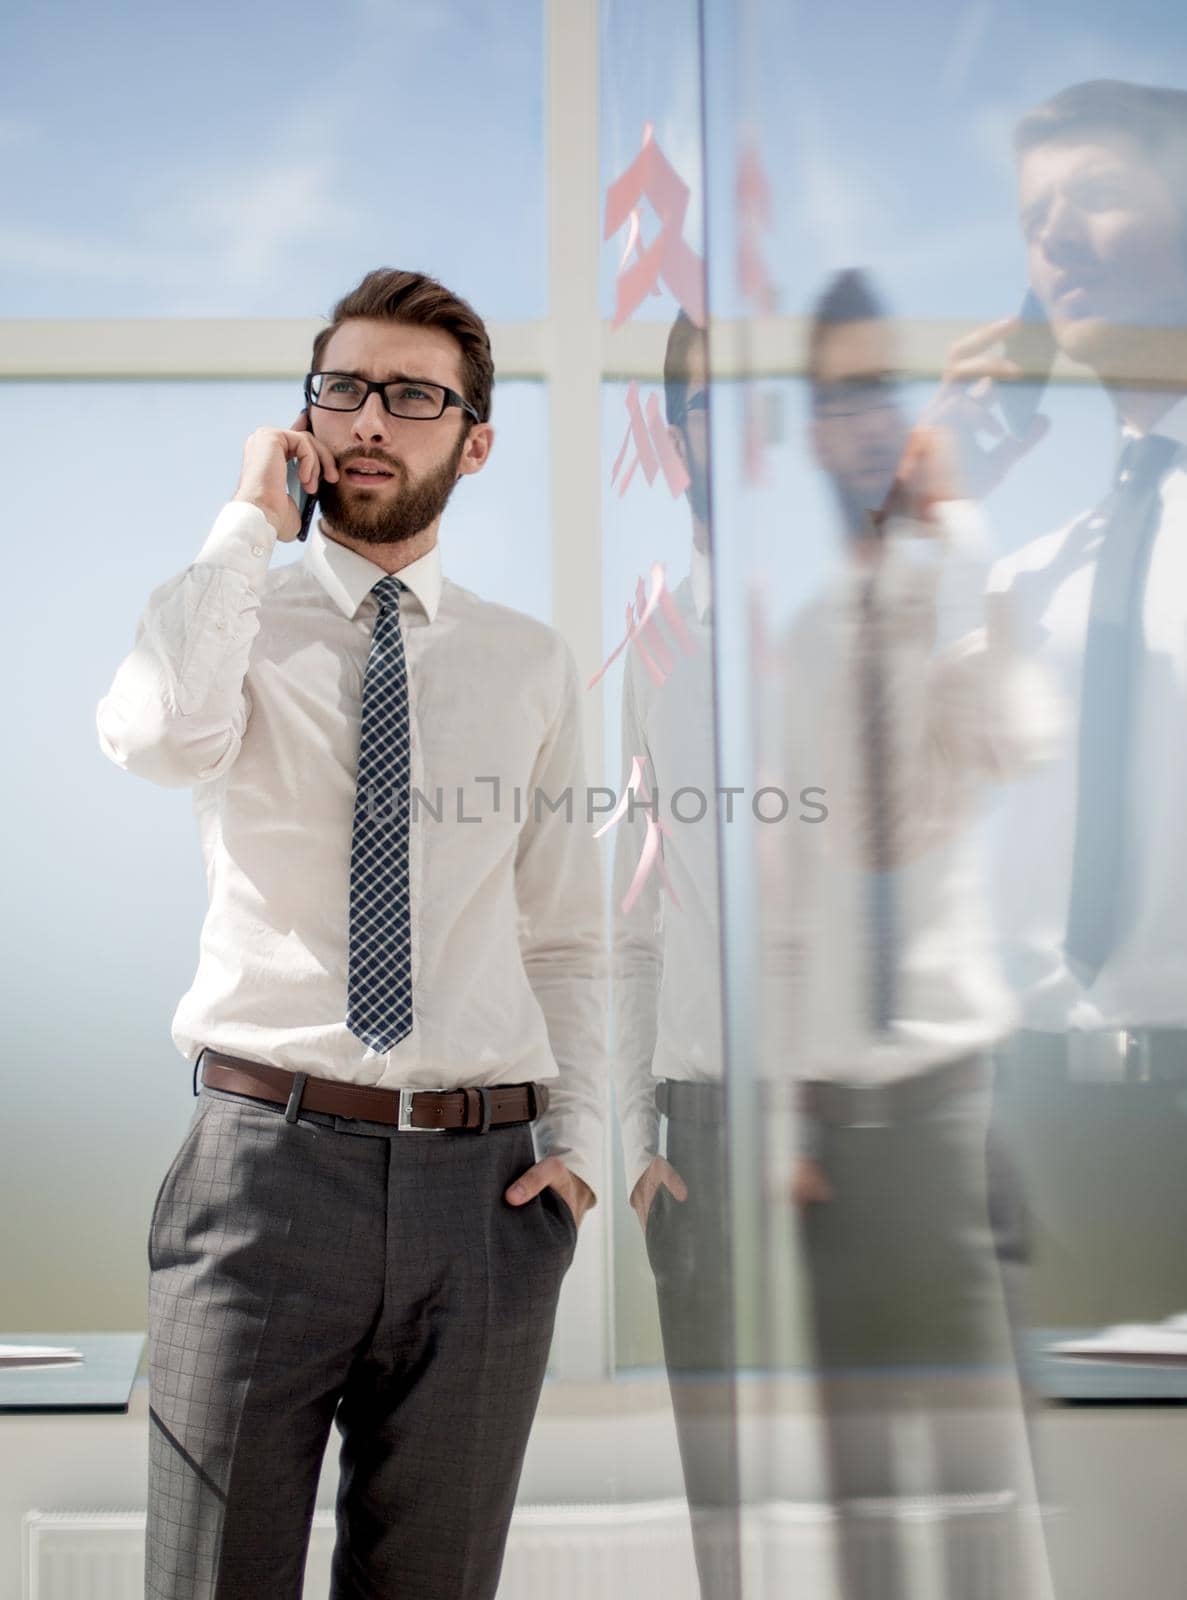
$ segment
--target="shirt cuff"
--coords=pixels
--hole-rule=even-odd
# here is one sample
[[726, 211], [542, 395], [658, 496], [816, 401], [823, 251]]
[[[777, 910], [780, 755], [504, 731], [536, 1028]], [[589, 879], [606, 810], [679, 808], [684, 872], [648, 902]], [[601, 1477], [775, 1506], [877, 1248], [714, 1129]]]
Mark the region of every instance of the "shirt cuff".
[[250, 582], [260, 582], [267, 569], [277, 537], [276, 530], [258, 507], [243, 502], [233, 501], [226, 505], [219, 514], [193, 564], [209, 565], [240, 574]]
[[561, 1122], [551, 1108], [538, 1119], [533, 1128], [533, 1143], [537, 1162], [555, 1155], [568, 1170], [588, 1185], [597, 1202], [603, 1185], [603, 1171], [602, 1167], [604, 1128], [602, 1119], [584, 1110], [570, 1112]]
[[658, 1113], [636, 1119], [624, 1120], [620, 1125], [622, 1138], [627, 1197], [629, 1201], [638, 1182], [658, 1153], [659, 1123]]

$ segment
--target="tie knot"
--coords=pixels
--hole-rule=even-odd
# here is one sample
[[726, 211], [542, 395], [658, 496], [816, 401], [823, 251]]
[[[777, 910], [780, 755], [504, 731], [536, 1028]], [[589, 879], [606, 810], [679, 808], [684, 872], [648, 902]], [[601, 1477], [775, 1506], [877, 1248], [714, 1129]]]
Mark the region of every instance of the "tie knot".
[[1158, 434], [1149, 434], [1126, 441], [1118, 461], [1117, 481], [1119, 486], [1139, 490], [1153, 487], [1170, 466], [1179, 449], [1178, 443], [1174, 440]]
[[375, 596], [381, 613], [395, 609], [398, 613], [400, 592], [405, 587], [399, 578], [393, 574], [388, 574], [374, 585], [371, 592]]

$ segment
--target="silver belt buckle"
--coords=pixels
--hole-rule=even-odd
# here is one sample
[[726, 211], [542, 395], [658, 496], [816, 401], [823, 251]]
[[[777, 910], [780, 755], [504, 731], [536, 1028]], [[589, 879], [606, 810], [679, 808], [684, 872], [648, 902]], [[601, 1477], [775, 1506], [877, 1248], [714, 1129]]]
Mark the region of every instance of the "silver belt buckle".
[[1152, 1083], [1154, 1074], [1153, 1070], [1150, 1033], [1147, 1029], [1140, 1030], [1126, 1030], [1125, 1075], [1128, 1082]]
[[1140, 1036], [1123, 1029], [1073, 1031], [1067, 1035], [1068, 1068], [1071, 1081], [1103, 1084], [1127, 1082], [1132, 1078], [1132, 1058], [1136, 1051], [1144, 1054]]
[[850, 1092], [856, 1096], [855, 1105], [860, 1108], [849, 1122], [849, 1126], [856, 1129], [884, 1128], [890, 1125], [889, 1106], [890, 1096], [886, 1084], [868, 1084], [852, 1087]]
[[419, 1128], [412, 1124], [413, 1098], [415, 1091], [408, 1089], [399, 1089], [398, 1120], [397, 1125], [398, 1131], [431, 1134], [441, 1134], [449, 1131], [442, 1127], [432, 1128]]

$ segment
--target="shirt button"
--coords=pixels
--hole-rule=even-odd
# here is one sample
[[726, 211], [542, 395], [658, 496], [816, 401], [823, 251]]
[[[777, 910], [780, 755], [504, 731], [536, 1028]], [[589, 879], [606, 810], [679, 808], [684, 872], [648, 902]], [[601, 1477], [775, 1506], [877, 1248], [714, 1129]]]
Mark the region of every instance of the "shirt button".
[[251, 548], [251, 553], [253, 557], [260, 557], [263, 553], [263, 547], [254, 544]]
[[226, 625], [224, 622], [220, 621], [216, 623], [216, 631], [225, 631]]

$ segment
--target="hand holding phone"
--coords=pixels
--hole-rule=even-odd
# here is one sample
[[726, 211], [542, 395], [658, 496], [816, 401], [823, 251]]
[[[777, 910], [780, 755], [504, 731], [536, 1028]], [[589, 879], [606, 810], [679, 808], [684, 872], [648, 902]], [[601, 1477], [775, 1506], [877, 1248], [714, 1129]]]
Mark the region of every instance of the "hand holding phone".
[[918, 525], [926, 534], [938, 536], [943, 528], [935, 509], [940, 503], [960, 498], [962, 493], [950, 438], [945, 428], [919, 424], [910, 433], [894, 480], [882, 504], [871, 519], [879, 535], [890, 517], [903, 517]]
[[1027, 293], [1014, 325], [1004, 340], [1005, 357], [1025, 376], [1023, 381], [1008, 382], [998, 387], [997, 400], [1010, 433], [1015, 440], [1022, 441], [1029, 437], [1043, 398], [1057, 354], [1057, 344], [1051, 327], [1037, 295], [1032, 290]]
[[329, 481], [337, 481], [338, 470], [332, 451], [312, 435], [304, 412], [292, 429], [259, 428], [247, 439], [239, 484], [234, 499], [257, 506], [271, 522], [281, 540], [286, 542], [307, 537], [323, 475]]
[[1038, 410], [1055, 356], [1055, 340], [1032, 291], [1024, 300], [1019, 314], [988, 324], [950, 346], [943, 383], [921, 419], [927, 424], [947, 427], [956, 441], [967, 494], [981, 500], [996, 488], [1015, 464], [1045, 436], [1051, 424]]
[[302, 486], [298, 464], [294, 459], [287, 462], [287, 489], [289, 496], [296, 506], [299, 518], [299, 526], [295, 538], [300, 541], [306, 541], [317, 508], [318, 496], [316, 492], [310, 493]]

